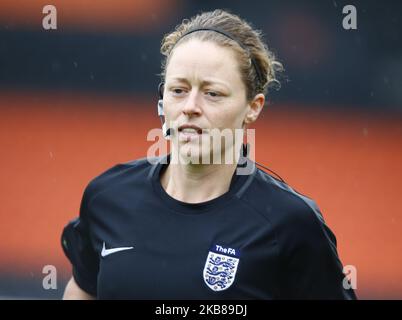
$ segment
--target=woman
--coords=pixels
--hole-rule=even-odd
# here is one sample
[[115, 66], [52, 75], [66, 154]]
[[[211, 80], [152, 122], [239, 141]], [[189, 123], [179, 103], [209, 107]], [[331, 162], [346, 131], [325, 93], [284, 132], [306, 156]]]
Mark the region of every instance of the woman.
[[[66, 226], [62, 238], [64, 249], [73, 266], [73, 276], [66, 288], [64, 298], [141, 299], [355, 299], [354, 291], [343, 287], [344, 279], [341, 263], [337, 254], [335, 237], [325, 224], [318, 208], [312, 200], [296, 192], [282, 181], [277, 180], [255, 166], [245, 153], [240, 160], [219, 164], [201, 161], [219, 155], [240, 154], [240, 149], [235, 142], [216, 147], [201, 143], [214, 130], [234, 132], [255, 121], [262, 110], [268, 86], [276, 81], [275, 72], [281, 66], [263, 43], [259, 32], [237, 16], [221, 10], [199, 14], [190, 20], [186, 20], [163, 39], [161, 51], [165, 56], [162, 75], [164, 81], [159, 108], [165, 119], [164, 133], [170, 136], [172, 153], [153, 162], [142, 159], [115, 166], [93, 180], [85, 190], [81, 204], [80, 217]], [[236, 174], [243, 161], [254, 168], [249, 174]]]

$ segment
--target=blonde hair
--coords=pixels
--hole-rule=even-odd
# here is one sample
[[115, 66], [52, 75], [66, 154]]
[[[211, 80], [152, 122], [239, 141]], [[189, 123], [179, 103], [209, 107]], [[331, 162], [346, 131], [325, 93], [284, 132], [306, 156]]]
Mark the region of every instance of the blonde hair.
[[[250, 24], [236, 15], [220, 9], [212, 11], [201, 13], [189, 19], [184, 19], [180, 25], [176, 26], [174, 31], [164, 36], [161, 46], [161, 52], [165, 57], [162, 63], [162, 70], [161, 75], [164, 82], [166, 72], [166, 68], [174, 48], [178, 42], [183, 43], [192, 39], [198, 39], [202, 41], [212, 41], [222, 46], [232, 48], [235, 52], [238, 58], [240, 71], [242, 79], [246, 87], [246, 94], [247, 100], [251, 100], [259, 93], [267, 94], [268, 90], [272, 85], [276, 85], [279, 89], [280, 84], [277, 78], [277, 73], [284, 70], [281, 63], [277, 61], [274, 55], [268, 48], [262, 39], [262, 32], [253, 28]], [[231, 35], [231, 38], [220, 33], [209, 30], [201, 30], [196, 32], [188, 33], [192, 30], [200, 28], [210, 28], [220, 30], [227, 34]]]

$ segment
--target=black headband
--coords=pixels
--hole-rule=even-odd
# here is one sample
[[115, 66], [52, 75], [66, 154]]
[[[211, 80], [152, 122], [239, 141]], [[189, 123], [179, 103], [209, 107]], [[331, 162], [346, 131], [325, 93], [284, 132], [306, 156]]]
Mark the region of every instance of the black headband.
[[177, 40], [176, 44], [185, 36], [194, 32], [199, 31], [213, 31], [221, 34], [234, 41], [240, 45], [248, 54], [256, 73], [258, 81], [262, 84], [262, 77], [261, 70], [259, 69], [257, 64], [255, 60], [250, 53], [247, 47], [244, 45], [238, 40], [230, 34], [222, 30], [215, 28], [205, 27], [201, 27], [199, 28], [191, 29], [185, 33]]

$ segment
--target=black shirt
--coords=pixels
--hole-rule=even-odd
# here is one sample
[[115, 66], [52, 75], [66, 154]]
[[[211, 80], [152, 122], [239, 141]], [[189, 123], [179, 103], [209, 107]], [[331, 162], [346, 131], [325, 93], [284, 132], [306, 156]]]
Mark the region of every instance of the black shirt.
[[169, 161], [169, 156], [161, 157], [154, 165], [144, 159], [114, 166], [90, 182], [84, 193], [80, 210], [80, 216], [65, 227], [62, 238], [63, 247], [73, 266], [73, 275], [78, 285], [85, 291], [101, 299], [356, 299], [352, 289], [343, 289], [344, 276], [336, 248], [336, 238], [326, 224], [314, 201], [296, 192], [284, 182], [279, 181], [253, 165], [254, 170], [248, 175], [233, 175], [229, 191], [210, 201], [193, 204], [178, 201], [167, 194], [160, 182], [160, 174], [166, 167], [162, 160]]

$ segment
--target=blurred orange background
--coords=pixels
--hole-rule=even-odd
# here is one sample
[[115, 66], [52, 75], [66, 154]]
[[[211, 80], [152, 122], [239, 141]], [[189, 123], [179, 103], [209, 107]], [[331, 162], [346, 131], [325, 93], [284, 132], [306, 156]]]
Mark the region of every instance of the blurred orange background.
[[[40, 277], [44, 265], [55, 265], [65, 280], [70, 271], [70, 266], [63, 254], [60, 244], [61, 231], [66, 222], [77, 215], [83, 190], [91, 179], [114, 164], [145, 156], [147, 149], [152, 143], [145, 141], [149, 128], [159, 128], [159, 120], [152, 99], [137, 100], [129, 97], [122, 99], [82, 96], [73, 98], [66, 94], [41, 94], [29, 92], [2, 93], [2, 115], [0, 121], [0, 143], [2, 147], [0, 191], [2, 197], [0, 233], [2, 240], [0, 244], [1, 259], [0, 273]], [[315, 199], [320, 207], [328, 224], [337, 235], [339, 254], [344, 265], [354, 265], [357, 269], [358, 294], [360, 298], [402, 298], [402, 232], [402, 215], [399, 203], [402, 155], [402, 125], [400, 119], [374, 118], [357, 115], [345, 121], [341, 113], [293, 112], [276, 112], [266, 109], [256, 125], [256, 160], [277, 172], [295, 189]]]

